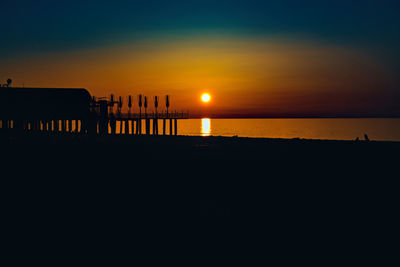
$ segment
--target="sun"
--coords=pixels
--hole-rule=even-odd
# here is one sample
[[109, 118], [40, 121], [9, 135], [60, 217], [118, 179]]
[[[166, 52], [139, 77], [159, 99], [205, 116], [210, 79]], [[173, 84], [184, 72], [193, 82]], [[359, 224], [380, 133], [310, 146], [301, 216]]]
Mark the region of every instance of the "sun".
[[204, 102], [209, 102], [211, 98], [211, 96], [209, 94], [205, 93], [203, 95], [202, 93], [201, 100]]

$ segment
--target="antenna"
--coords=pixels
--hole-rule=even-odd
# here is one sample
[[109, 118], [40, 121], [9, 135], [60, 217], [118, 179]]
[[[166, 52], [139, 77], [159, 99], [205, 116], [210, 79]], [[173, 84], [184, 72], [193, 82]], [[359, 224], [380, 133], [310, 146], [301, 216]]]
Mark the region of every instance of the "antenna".
[[147, 115], [147, 107], [148, 105], [147, 96], [144, 96], [144, 101], [145, 115]]
[[158, 107], [158, 103], [159, 99], [158, 96], [155, 96], [154, 99], [154, 104], [156, 108]]
[[155, 96], [154, 99], [154, 104], [156, 112], [157, 115], [158, 102], [159, 100], [158, 96]]
[[128, 112], [129, 116], [130, 116], [132, 105], [132, 97], [130, 94], [128, 97]]
[[143, 95], [139, 94], [138, 99], [138, 103], [140, 110], [139, 115], [140, 113], [140, 117], [141, 117], [141, 113], [142, 103], [142, 96]]
[[119, 108], [122, 108], [123, 104], [123, 101], [121, 96], [119, 96], [119, 100], [118, 105]]
[[118, 112], [120, 115], [121, 111], [123, 104], [122, 98], [123, 97], [119, 96], [119, 100], [117, 104], [118, 104]]
[[114, 96], [112, 93], [110, 96], [110, 104], [109, 102], [110, 109], [110, 113], [113, 113], [114, 101]]
[[168, 118], [168, 111], [170, 104], [170, 99], [169, 95], [166, 95], [166, 102], [167, 116]]

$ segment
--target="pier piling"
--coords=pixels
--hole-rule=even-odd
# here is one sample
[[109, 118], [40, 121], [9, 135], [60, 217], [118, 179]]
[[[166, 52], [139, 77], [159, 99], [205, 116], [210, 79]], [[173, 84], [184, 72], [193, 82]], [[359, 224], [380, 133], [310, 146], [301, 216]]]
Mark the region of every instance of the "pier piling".
[[130, 126], [130, 134], [133, 134], [131, 135], [135, 134], [134, 129], [134, 120], [130, 120], [130, 124], [129, 122]]
[[174, 122], [174, 135], [177, 135], [177, 120], [175, 117]]
[[166, 133], [166, 120], [164, 117], [163, 122], [163, 135], [167, 134]]
[[145, 121], [146, 135], [150, 135], [150, 119], [147, 119], [146, 117]]
[[137, 132], [140, 136], [142, 133], [142, 120], [140, 117], [137, 121], [138, 125], [137, 126]]
[[155, 119], [153, 119], [153, 135], [158, 135], [158, 121], [155, 117]]

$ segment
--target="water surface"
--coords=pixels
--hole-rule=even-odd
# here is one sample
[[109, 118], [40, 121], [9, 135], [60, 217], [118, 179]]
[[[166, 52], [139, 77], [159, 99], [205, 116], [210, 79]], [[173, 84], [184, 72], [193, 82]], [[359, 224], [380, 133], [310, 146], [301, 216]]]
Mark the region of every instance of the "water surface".
[[[357, 137], [364, 140], [364, 133], [372, 140], [400, 141], [400, 119], [371, 119], [367, 118], [363, 119], [212, 119], [206, 118], [202, 119], [178, 120], [178, 135], [227, 136], [252, 137], [283, 138], [329, 139], [353, 140]], [[161, 132], [162, 124], [159, 128]]]

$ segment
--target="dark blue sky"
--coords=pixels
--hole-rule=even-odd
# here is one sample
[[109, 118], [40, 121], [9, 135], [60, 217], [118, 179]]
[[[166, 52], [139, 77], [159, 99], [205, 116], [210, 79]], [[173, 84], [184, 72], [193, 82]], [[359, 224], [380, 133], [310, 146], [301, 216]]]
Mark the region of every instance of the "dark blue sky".
[[60, 51], [106, 45], [150, 35], [164, 34], [179, 35], [196, 34], [200, 32], [222, 32], [236, 34], [261, 35], [265, 36], [277, 34], [284, 35], [302, 35], [313, 40], [354, 46], [381, 51], [382, 55], [394, 59], [399, 57], [398, 48], [400, 41], [400, 16], [398, 16], [400, 5], [398, 1], [254, 1], [207, 1], [98, 1], [57, 1], [3, 0], [0, 7], [2, 11], [0, 30], [4, 39], [0, 45], [0, 58], [11, 57], [17, 54], [36, 53], [42, 51]]

